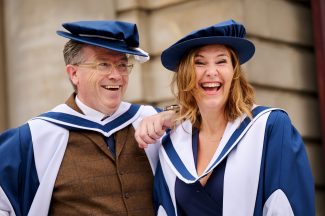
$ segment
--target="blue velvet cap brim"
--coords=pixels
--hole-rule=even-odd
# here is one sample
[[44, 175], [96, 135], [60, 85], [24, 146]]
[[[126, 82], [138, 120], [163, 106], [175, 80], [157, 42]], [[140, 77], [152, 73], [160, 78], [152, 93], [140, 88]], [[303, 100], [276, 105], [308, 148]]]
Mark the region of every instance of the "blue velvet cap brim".
[[127, 54], [135, 55], [139, 56], [148, 57], [148, 56], [141, 52], [130, 48], [122, 41], [117, 40], [113, 40], [95, 37], [86, 37], [78, 35], [71, 34], [63, 31], [57, 31], [56, 33], [59, 35], [72, 40], [99, 47], [116, 51]]
[[167, 49], [162, 53], [161, 57], [161, 61], [164, 67], [172, 71], [176, 71], [181, 60], [184, 55], [194, 48], [212, 44], [218, 44], [225, 45], [233, 49], [237, 53], [239, 60], [240, 64], [244, 64], [246, 62], [254, 55], [255, 51], [255, 47], [253, 43], [243, 38], [234, 37], [226, 36], [212, 36], [208, 37], [204, 37], [196, 38], [177, 43]]

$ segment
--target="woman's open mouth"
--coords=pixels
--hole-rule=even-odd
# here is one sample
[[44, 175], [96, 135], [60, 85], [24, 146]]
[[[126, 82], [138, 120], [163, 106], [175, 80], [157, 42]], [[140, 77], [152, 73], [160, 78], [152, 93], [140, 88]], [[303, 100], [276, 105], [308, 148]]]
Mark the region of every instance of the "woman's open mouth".
[[201, 83], [200, 86], [204, 91], [209, 92], [217, 92], [222, 86], [223, 85], [219, 82], [204, 82], [206, 83]]

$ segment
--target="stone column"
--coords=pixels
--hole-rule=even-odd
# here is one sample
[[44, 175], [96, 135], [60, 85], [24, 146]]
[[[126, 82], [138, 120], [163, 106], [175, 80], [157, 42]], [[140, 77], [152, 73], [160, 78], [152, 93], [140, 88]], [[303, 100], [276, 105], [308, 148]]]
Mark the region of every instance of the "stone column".
[[6, 112], [7, 108], [6, 91], [6, 84], [5, 65], [4, 46], [4, 40], [3, 36], [4, 34], [4, 30], [3, 21], [4, 23], [3, 16], [3, 1], [0, 1], [0, 131], [2, 131], [7, 128], [7, 123]]
[[62, 29], [61, 23], [71, 21], [86, 20], [115, 19], [115, 9], [114, 0], [72, 0], [68, 1], [62, 0], [32, 0], [28, 1], [18, 0], [4, 0], [4, 19], [6, 47], [7, 67], [7, 77], [8, 81], [7, 85], [8, 95], [8, 119], [10, 127], [17, 126], [32, 117], [50, 109], [56, 105], [63, 102], [73, 91], [66, 75], [62, 52], [64, 44], [68, 40], [56, 35], [56, 30]]

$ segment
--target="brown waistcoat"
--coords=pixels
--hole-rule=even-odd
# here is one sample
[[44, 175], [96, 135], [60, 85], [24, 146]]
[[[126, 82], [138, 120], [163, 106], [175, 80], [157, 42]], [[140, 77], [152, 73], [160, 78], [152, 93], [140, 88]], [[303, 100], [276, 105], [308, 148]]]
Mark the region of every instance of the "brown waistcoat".
[[[96, 132], [86, 131], [70, 132], [67, 148], [54, 186], [49, 215], [143, 215], [154, 215], [152, 204], [152, 191], [153, 177], [149, 162], [143, 149], [139, 149], [134, 137], [134, 130], [131, 124], [125, 128], [115, 133], [116, 153], [116, 159], [108, 149], [103, 136]], [[67, 103], [72, 107], [76, 109], [74, 102], [71, 106], [71, 97]]]

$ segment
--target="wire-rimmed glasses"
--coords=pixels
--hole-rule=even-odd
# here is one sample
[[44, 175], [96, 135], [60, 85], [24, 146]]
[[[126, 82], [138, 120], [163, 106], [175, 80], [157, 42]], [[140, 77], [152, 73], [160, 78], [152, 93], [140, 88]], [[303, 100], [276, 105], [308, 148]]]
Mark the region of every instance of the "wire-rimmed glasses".
[[98, 71], [99, 72], [106, 74], [111, 74], [114, 68], [115, 68], [115, 70], [119, 72], [120, 75], [124, 76], [129, 75], [132, 70], [133, 66], [133, 64], [130, 64], [126, 62], [120, 62], [113, 64], [115, 63], [107, 62], [86, 62], [84, 63], [74, 64], [80, 67], [86, 67], [94, 69]]

